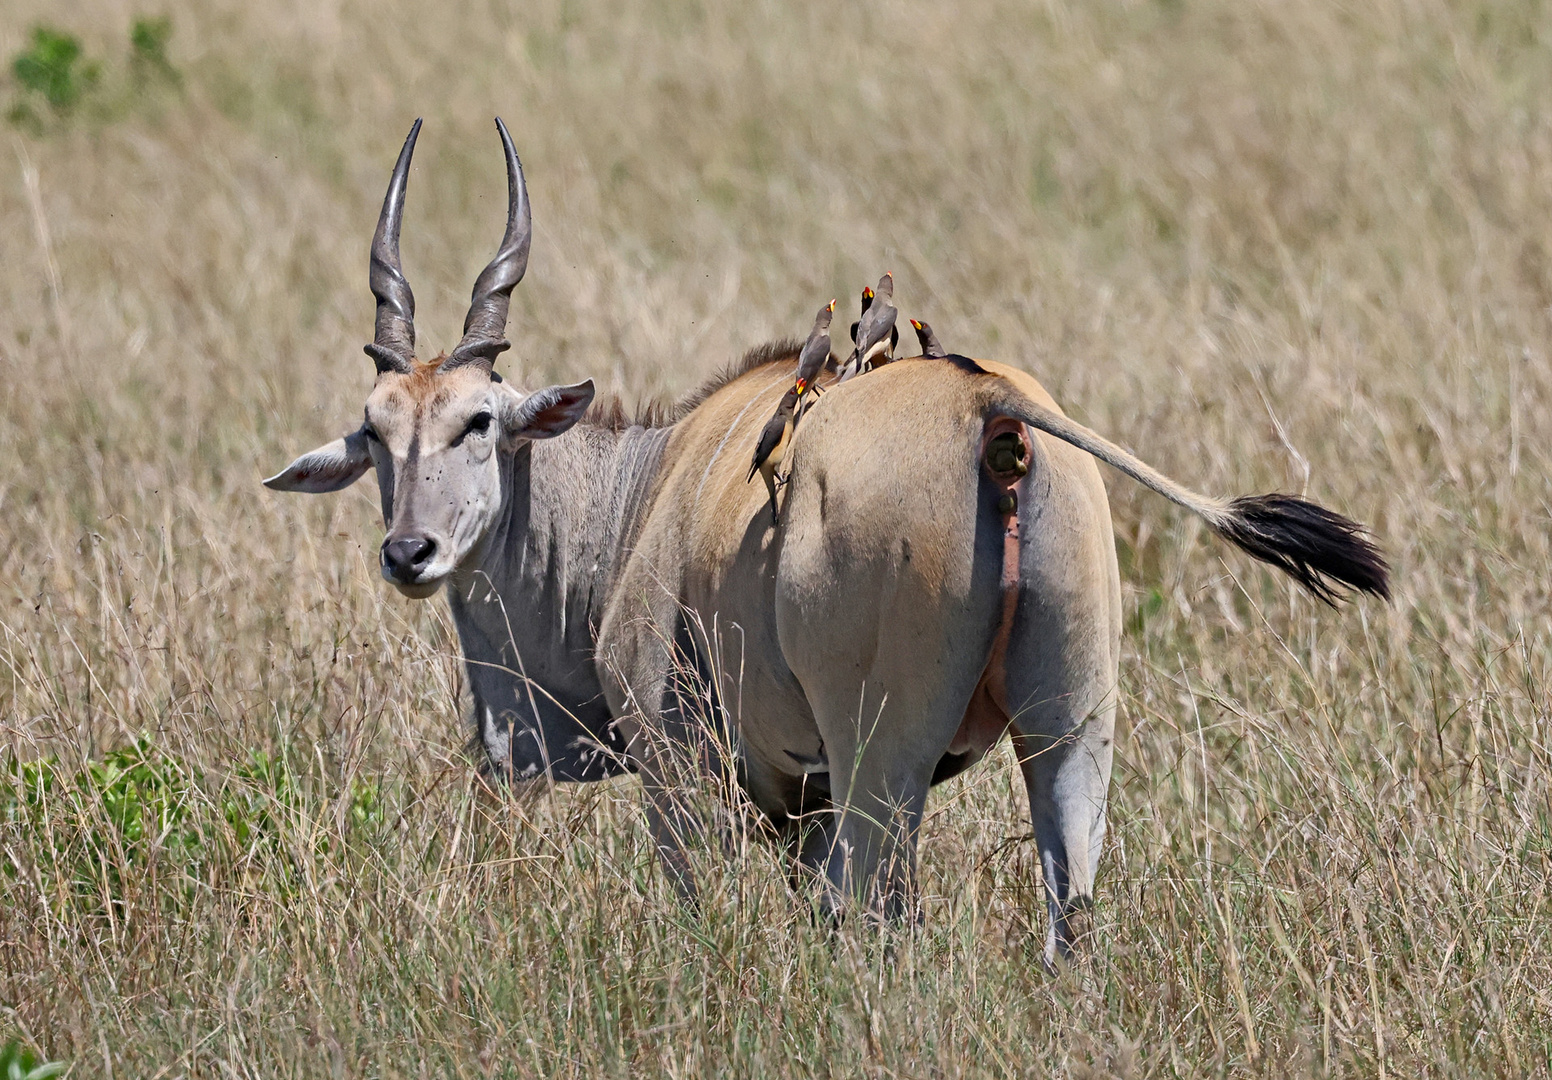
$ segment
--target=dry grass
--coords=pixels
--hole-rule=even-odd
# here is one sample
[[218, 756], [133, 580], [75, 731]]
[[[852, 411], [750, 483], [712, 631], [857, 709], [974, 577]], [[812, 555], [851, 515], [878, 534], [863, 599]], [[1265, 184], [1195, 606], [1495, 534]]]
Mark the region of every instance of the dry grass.
[[[804, 4], [472, 4], [431, 14], [403, 3], [170, 1], [183, 86], [0, 141], [0, 723], [21, 760], [58, 755], [54, 789], [27, 809], [20, 779], [0, 789], [0, 1023], [85, 1076], [968, 1075], [1546, 1075], [1552, 1051], [1552, 578], [1552, 374], [1552, 10], [1499, 3], [1131, 2]], [[426, 115], [404, 246], [426, 345], [448, 347], [502, 218], [495, 112], [508, 119], [529, 173], [538, 230], [504, 368], [537, 381], [594, 376], [633, 397], [677, 393], [753, 342], [803, 330], [815, 305], [894, 269], [903, 312], [927, 316], [952, 349], [1025, 363], [1076, 414], [1206, 491], [1301, 490], [1373, 524], [1394, 554], [1397, 602], [1329, 612], [1223, 548], [1147, 493], [1112, 483], [1127, 602], [1121, 743], [1094, 956], [1082, 975], [1048, 980], [1036, 963], [1042, 917], [1016, 771], [1001, 757], [938, 792], [923, 849], [930, 907], [925, 931], [890, 948], [815, 928], [768, 848], [701, 862], [713, 896], [700, 922], [675, 909], [652, 862], [632, 783], [570, 789], [517, 806], [475, 797], [458, 717], [460, 676], [444, 608], [397, 599], [375, 577], [375, 494], [276, 498], [256, 480], [352, 423], [369, 383], [366, 248], [388, 167], [413, 115]], [[8, 57], [34, 18], [65, 25], [111, 58], [133, 12], [105, 0], [12, 0], [0, 34]], [[77, 770], [146, 737], [138, 810], [113, 802], [132, 781]]]

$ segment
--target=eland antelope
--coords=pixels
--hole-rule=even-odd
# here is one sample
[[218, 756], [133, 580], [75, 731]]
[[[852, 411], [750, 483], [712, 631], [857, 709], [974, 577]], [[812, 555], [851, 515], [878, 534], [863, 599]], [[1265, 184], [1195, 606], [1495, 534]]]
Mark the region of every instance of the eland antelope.
[[699, 825], [678, 800], [652, 733], [687, 729], [671, 673], [682, 662], [707, 676], [735, 748], [737, 783], [821, 882], [827, 902], [898, 917], [913, 908], [916, 838], [929, 788], [974, 763], [1010, 734], [1025, 780], [1050, 914], [1045, 955], [1053, 963], [1069, 949], [1077, 915], [1092, 899], [1110, 779], [1122, 610], [1111, 515], [1096, 458], [1202, 518], [1217, 535], [1286, 572], [1328, 603], [1351, 589], [1387, 596], [1385, 559], [1356, 523], [1300, 498], [1278, 495], [1222, 500], [1193, 493], [1067, 416], [1032, 376], [1003, 364], [954, 356], [897, 361], [832, 389], [811, 408], [784, 455], [787, 479], [779, 528], [771, 526], [764, 491], [744, 480], [763, 423], [792, 384], [797, 345], [765, 346], [658, 426], [610, 422], [590, 407], [592, 382], [525, 390], [495, 374], [512, 291], [526, 268], [531, 228], [522, 168], [501, 121], [510, 207], [501, 249], [476, 282], [462, 340], [449, 356], [416, 357], [413, 296], [399, 265], [398, 235], [418, 120], [396, 163], [371, 248], [370, 284], [377, 301], [374, 384], [355, 432], [301, 457], [265, 484], [280, 491], [335, 492], [375, 468], [385, 526], [381, 574], [404, 595], [424, 599], [445, 586], [467, 667], [476, 728], [494, 773], [575, 782], [640, 771], [655, 841], [673, 884], [693, 898], [683, 833]]

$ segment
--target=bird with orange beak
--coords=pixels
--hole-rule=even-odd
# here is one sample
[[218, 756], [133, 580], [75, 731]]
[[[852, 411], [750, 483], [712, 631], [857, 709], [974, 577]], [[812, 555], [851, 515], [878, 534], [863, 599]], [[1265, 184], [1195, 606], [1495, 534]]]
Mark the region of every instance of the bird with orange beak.
[[871, 301], [864, 292], [865, 309], [858, 323], [853, 352], [838, 381], [844, 381], [890, 360], [899, 336], [896, 321], [898, 312], [892, 302], [893, 288], [892, 273], [887, 273], [880, 279]]
[[779, 524], [779, 514], [777, 502], [777, 487], [786, 480], [778, 481], [776, 474], [783, 461], [790, 442], [795, 423], [795, 413], [800, 394], [795, 384], [785, 392], [776, 410], [761, 432], [745, 482], [751, 482], [757, 471], [763, 476], [768, 492], [773, 526]]
[[816, 316], [812, 329], [800, 353], [795, 384], [801, 402], [811, 389], [818, 393], [816, 381], [830, 357], [830, 329], [836, 302], [833, 298], [827, 306], [821, 309]]
[[917, 335], [922, 356], [928, 358], [943, 358], [948, 355], [938, 340], [930, 325], [917, 319], [911, 319], [910, 322]]
[[865, 286], [861, 294], [859, 319], [850, 324], [849, 333], [850, 339], [855, 347], [857, 340], [859, 327], [861, 323], [861, 319], [865, 317], [874, 299], [874, 289], [870, 286]]

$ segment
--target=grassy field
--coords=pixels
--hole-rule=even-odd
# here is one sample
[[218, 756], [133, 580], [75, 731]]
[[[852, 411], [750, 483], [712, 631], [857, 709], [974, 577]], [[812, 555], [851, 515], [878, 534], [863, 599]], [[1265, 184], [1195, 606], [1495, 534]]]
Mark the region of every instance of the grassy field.
[[[1552, 1037], [1552, 11], [1541, 4], [1236, 0], [831, 4], [481, 2], [431, 11], [396, 0], [163, 0], [147, 11], [109, 0], [8, 0], [0, 58], [26, 51], [39, 22], [79, 36], [78, 99], [60, 111], [8, 75], [0, 175], [0, 1030], [81, 1077], [955, 1076], [1548, 1076]], [[497, 242], [505, 205], [494, 114], [507, 120], [528, 171], [537, 231], [502, 370], [532, 382], [592, 378], [632, 400], [679, 395], [752, 344], [804, 331], [815, 307], [894, 270], [901, 313], [929, 318], [949, 348], [1027, 366], [1071, 412], [1197, 488], [1220, 493], [1298, 490], [1371, 524], [1394, 558], [1396, 602], [1326, 610], [1120, 477], [1110, 476], [1126, 602], [1119, 753], [1092, 957], [1061, 979], [1042, 974], [1040, 886], [1017, 771], [1005, 752], [937, 792], [923, 843], [926, 929], [892, 943], [816, 926], [771, 848], [701, 858], [706, 914], [679, 911], [653, 863], [633, 781], [505, 801], [478, 792], [460, 714], [461, 674], [444, 602], [403, 601], [378, 579], [375, 486], [324, 499], [270, 495], [257, 480], [354, 424], [371, 379], [367, 246], [392, 159], [413, 117], [425, 115], [403, 239], [424, 350], [454, 345], [471, 281]], [[170, 18], [165, 52], [130, 46], [139, 15]]]

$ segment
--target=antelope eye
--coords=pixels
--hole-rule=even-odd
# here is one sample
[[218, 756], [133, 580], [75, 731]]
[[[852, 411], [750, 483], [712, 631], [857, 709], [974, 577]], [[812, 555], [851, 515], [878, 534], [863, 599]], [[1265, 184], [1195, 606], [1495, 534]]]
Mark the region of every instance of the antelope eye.
[[493, 418], [491, 412], [482, 412], [473, 416], [466, 426], [466, 433], [472, 433], [478, 435], [484, 435], [489, 429]]
[[363, 425], [362, 432], [366, 438], [374, 442], [382, 442], [375, 429], [368, 424]]

